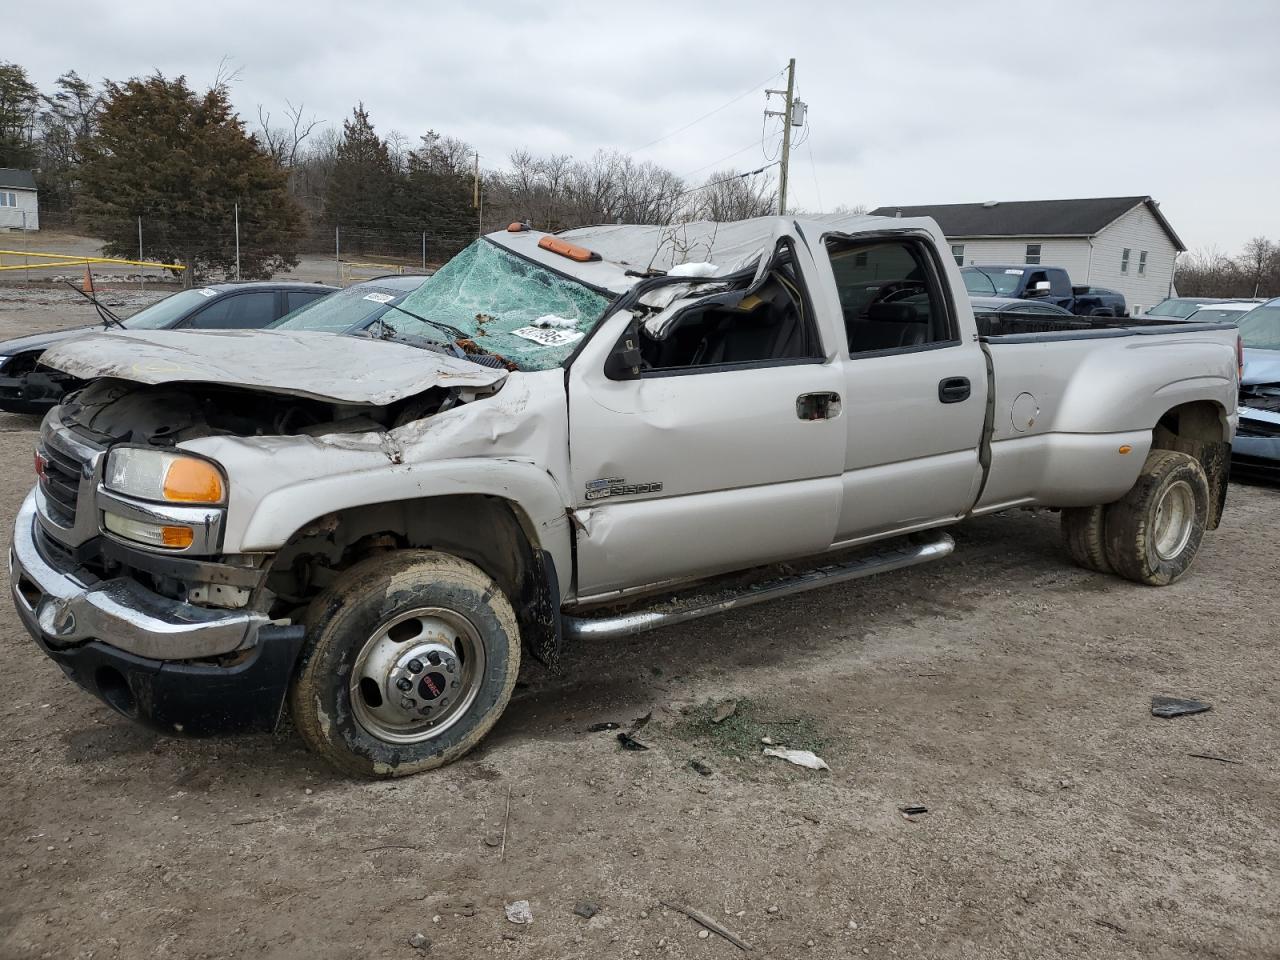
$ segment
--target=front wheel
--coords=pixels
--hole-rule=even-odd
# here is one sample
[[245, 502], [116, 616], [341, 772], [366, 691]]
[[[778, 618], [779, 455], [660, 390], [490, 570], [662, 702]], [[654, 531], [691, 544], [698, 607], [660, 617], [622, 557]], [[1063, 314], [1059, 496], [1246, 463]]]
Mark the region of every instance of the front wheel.
[[1107, 560], [1116, 573], [1135, 582], [1158, 586], [1169, 585], [1185, 573], [1197, 553], [1207, 525], [1209, 506], [1209, 484], [1199, 461], [1185, 453], [1168, 450], [1154, 450], [1149, 455], [1135, 484], [1125, 496], [1106, 508], [1104, 541]]
[[336, 586], [313, 600], [308, 617], [308, 638], [289, 697], [294, 724], [307, 745], [346, 773], [370, 777], [404, 776], [441, 766], [467, 753], [489, 731], [509, 702], [520, 665], [520, 639], [514, 611], [499, 587], [479, 568], [456, 557], [433, 551], [413, 550], [382, 554], [351, 567]]

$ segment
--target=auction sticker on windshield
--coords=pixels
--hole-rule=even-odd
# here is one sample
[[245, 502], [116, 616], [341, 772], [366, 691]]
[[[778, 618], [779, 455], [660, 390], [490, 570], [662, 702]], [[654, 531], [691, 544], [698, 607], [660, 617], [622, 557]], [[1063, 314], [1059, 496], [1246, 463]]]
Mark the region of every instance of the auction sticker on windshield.
[[531, 326], [527, 326], [512, 331], [512, 335], [545, 346], [563, 346], [575, 343], [584, 337], [583, 332], [570, 330], [541, 328]]
[[381, 304], [389, 303], [395, 299], [394, 296], [383, 293], [372, 292], [365, 295], [362, 299]]
[[196, 292], [207, 298], [215, 297], [219, 294], [217, 291], [209, 288], [199, 288]]

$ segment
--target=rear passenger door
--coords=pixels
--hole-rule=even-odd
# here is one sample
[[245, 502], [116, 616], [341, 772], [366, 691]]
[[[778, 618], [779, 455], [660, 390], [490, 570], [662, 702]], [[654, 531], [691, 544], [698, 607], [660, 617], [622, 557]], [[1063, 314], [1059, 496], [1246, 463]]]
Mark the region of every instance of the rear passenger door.
[[836, 542], [850, 542], [890, 531], [924, 526], [962, 515], [975, 501], [981, 476], [979, 453], [986, 407], [986, 360], [976, 340], [961, 341], [958, 312], [933, 245], [924, 239], [897, 234], [875, 239], [835, 236], [825, 238], [826, 262], [843, 314], [848, 362], [844, 366], [846, 445], [843, 478], [843, 497]]

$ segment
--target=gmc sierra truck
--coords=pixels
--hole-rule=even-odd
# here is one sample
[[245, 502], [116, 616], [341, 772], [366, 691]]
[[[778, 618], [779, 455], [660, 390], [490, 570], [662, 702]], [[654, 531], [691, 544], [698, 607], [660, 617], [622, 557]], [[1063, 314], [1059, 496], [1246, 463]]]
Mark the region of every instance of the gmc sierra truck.
[[1128, 321], [1058, 332], [1034, 316], [1023, 333], [1009, 317], [992, 336], [977, 325], [958, 270], [933, 220], [861, 217], [648, 227], [611, 225], [547, 235], [518, 224], [479, 239], [358, 337], [306, 331], [117, 331], [56, 345], [43, 362], [87, 382], [43, 420], [35, 460], [38, 482], [18, 512], [11, 559], [12, 599], [36, 643], [75, 682], [125, 715], [168, 732], [200, 735], [275, 728], [286, 708], [306, 743], [348, 774], [396, 777], [456, 760], [486, 735], [508, 703], [524, 655], [552, 666], [574, 638], [623, 636], [812, 588], [947, 557], [955, 544], [944, 528], [970, 517], [1033, 505], [1060, 509], [1066, 549], [1077, 563], [1143, 584], [1166, 585], [1185, 573], [1223, 508], [1239, 378], [1240, 346], [1231, 325]]
[[1036, 299], [1060, 307], [1077, 316], [1092, 317], [1124, 317], [1129, 313], [1124, 295], [1114, 290], [1084, 285], [1073, 285], [1066, 270], [1062, 268], [1033, 265], [976, 265], [962, 268], [961, 273], [970, 295], [1028, 299]]

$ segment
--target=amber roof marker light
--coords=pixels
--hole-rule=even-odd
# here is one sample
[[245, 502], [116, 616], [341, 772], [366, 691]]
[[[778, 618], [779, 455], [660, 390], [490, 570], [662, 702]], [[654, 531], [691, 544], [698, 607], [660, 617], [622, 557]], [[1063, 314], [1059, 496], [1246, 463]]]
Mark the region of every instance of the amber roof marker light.
[[577, 262], [588, 262], [599, 261], [601, 258], [599, 254], [552, 236], [543, 236], [538, 243], [538, 247], [568, 258]]

